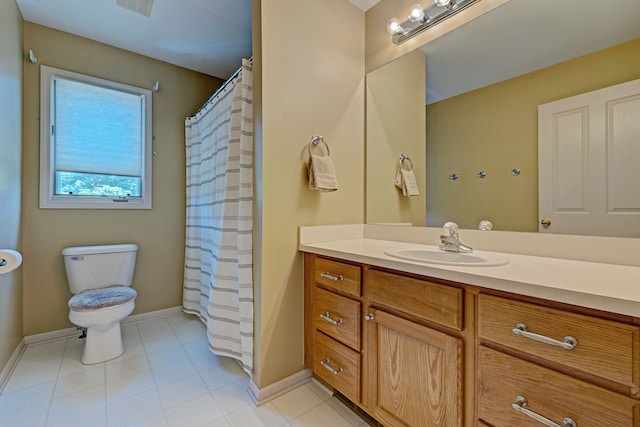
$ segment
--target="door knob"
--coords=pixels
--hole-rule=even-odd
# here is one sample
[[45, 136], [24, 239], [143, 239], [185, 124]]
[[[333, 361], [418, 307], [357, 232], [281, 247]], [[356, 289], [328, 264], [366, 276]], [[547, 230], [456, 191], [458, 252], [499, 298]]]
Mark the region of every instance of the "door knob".
[[543, 218], [540, 222], [542, 226], [546, 228], [550, 226], [551, 224], [551, 220], [548, 218]]

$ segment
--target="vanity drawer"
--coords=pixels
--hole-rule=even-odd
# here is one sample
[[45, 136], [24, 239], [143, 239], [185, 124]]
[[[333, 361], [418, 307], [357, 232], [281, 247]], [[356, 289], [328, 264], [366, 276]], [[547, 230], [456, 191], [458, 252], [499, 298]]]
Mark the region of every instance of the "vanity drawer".
[[565, 425], [563, 419], [568, 416], [580, 427], [628, 426], [635, 427], [640, 420], [634, 419], [634, 413], [640, 410], [640, 402], [574, 378], [488, 348], [480, 346], [478, 350], [478, 417], [492, 426], [509, 426], [540, 427], [544, 424], [517, 410], [511, 405], [517, 402], [517, 396], [525, 397], [527, 404], [523, 408], [551, 420], [560, 426]]
[[338, 390], [355, 403], [360, 402], [360, 394], [361, 362], [359, 353], [328, 337], [319, 331], [315, 331], [315, 337], [316, 343], [315, 348], [314, 373], [328, 384]]
[[318, 287], [315, 291], [315, 328], [321, 331], [356, 350], [360, 350], [360, 333], [361, 303], [325, 290]]
[[[478, 297], [478, 336], [485, 342], [491, 342], [518, 350], [565, 367], [571, 371], [579, 370], [589, 375], [598, 377], [631, 387], [633, 395], [637, 392], [640, 374], [638, 364], [633, 357], [640, 355], [640, 331], [639, 327], [613, 321], [572, 313], [557, 309], [502, 298], [480, 293]], [[541, 336], [562, 342], [567, 337], [573, 337], [578, 344], [571, 350], [535, 340]], [[517, 325], [526, 325], [527, 331], [536, 335], [528, 337], [518, 334]]]
[[317, 257], [315, 261], [315, 282], [329, 289], [359, 297], [361, 293], [361, 267]]
[[416, 317], [459, 330], [463, 330], [463, 290], [449, 286], [375, 270], [369, 270], [367, 277], [367, 298], [371, 304], [394, 309]]

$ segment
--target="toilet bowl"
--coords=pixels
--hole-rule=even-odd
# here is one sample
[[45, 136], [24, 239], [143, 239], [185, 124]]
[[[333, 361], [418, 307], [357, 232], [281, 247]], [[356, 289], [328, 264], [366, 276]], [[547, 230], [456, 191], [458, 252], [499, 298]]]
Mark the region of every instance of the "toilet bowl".
[[69, 301], [69, 318], [71, 322], [80, 327], [86, 328], [86, 339], [82, 356], [82, 364], [97, 364], [117, 357], [124, 353], [124, 347], [122, 342], [120, 322], [132, 312], [135, 306], [136, 291], [130, 287], [132, 282], [136, 255], [138, 247], [134, 244], [91, 246], [66, 248], [62, 252], [65, 262], [65, 267], [71, 292], [75, 294]]
[[[76, 325], [87, 329], [86, 339], [82, 357], [82, 364], [95, 364], [118, 357], [125, 351], [122, 343], [120, 322], [132, 312], [135, 306], [134, 299], [136, 295], [134, 289], [124, 288], [133, 292], [128, 300], [122, 299], [110, 306], [100, 308], [92, 307], [82, 308], [76, 304], [72, 304], [73, 298], [69, 302], [69, 320]], [[82, 296], [83, 293], [94, 293], [98, 291], [104, 291], [108, 292], [110, 288], [100, 289], [100, 290], [86, 291], [73, 297]]]

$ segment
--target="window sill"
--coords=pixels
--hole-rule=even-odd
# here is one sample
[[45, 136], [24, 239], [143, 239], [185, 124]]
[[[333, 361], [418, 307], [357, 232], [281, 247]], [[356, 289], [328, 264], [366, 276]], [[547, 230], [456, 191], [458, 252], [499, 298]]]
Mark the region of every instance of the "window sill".
[[40, 198], [39, 209], [118, 209], [122, 210], [139, 209], [152, 209], [151, 199], [131, 198], [125, 200], [127, 201], [120, 200], [116, 197], [70, 196], [55, 196], [52, 198]]

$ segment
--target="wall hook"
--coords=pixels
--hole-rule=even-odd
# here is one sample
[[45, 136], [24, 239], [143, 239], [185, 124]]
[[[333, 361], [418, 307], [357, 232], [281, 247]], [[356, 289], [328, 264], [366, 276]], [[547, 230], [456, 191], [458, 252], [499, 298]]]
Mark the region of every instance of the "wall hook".
[[30, 49], [28, 53], [28, 57], [29, 61], [33, 64], [37, 64], [38, 62], [37, 56], [36, 56], [34, 52]]
[[459, 179], [459, 175], [457, 173], [453, 173], [449, 175], [449, 179], [455, 181]]
[[510, 170], [511, 175], [516, 176], [520, 175], [521, 172], [520, 169], [516, 168], [514, 168]]
[[481, 171], [476, 174], [477, 177], [482, 179], [486, 177], [487, 175], [485, 171]]

